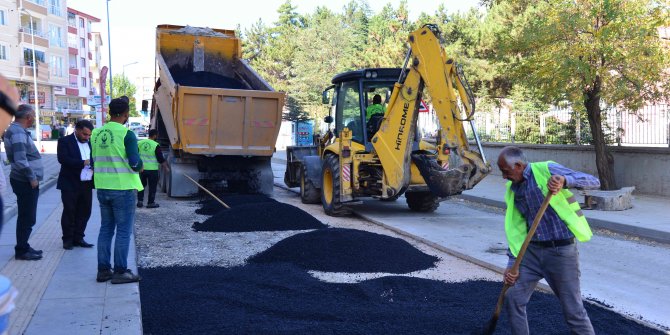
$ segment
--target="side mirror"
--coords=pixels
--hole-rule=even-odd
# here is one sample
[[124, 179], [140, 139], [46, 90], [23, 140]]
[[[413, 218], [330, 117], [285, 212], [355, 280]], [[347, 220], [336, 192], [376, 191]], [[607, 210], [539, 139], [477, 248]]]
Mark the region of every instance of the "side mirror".
[[148, 110], [148, 100], [142, 100], [141, 109], [141, 111], [147, 112]]
[[322, 94], [322, 104], [329, 104], [330, 102], [328, 94], [328, 91], [323, 91]]
[[329, 115], [324, 118], [324, 122], [328, 124], [332, 123], [334, 121], [332, 116]]

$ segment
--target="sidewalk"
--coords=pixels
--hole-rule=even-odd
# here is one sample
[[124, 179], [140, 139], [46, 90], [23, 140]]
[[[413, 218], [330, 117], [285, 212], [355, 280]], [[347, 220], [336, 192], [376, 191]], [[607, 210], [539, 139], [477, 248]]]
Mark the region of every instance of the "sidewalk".
[[[15, 261], [14, 256], [16, 218], [16, 200], [9, 185], [3, 194], [5, 221], [0, 239], [0, 273], [10, 279], [19, 292], [15, 302], [16, 307], [11, 314], [8, 334], [15, 334], [142, 334], [140, 295], [138, 283], [118, 285], [108, 283], [97, 283], [95, 279], [97, 268], [97, 248], [76, 248], [67, 251], [62, 248], [60, 218], [62, 211], [60, 192], [55, 187], [60, 166], [56, 158], [56, 142], [44, 141], [45, 151], [42, 155], [45, 169], [45, 177], [40, 186], [40, 197], [38, 202], [37, 221], [30, 239], [32, 247], [45, 251], [43, 259], [38, 261]], [[94, 190], [92, 214], [86, 230], [86, 240], [96, 245], [100, 224], [100, 210]], [[128, 260], [128, 267], [137, 274], [135, 244], [131, 242]], [[9, 173], [9, 167], [4, 167], [6, 177]]]
[[[592, 227], [606, 229], [611, 231], [664, 243], [670, 244], [670, 198], [638, 194], [634, 194], [633, 208], [623, 211], [582, 210]], [[500, 208], [506, 208], [504, 197], [506, 180], [498, 175], [489, 175], [472, 189], [464, 192], [460, 197], [467, 200], [481, 203]], [[576, 195], [579, 201], [584, 201], [582, 196]]]
[[[584, 210], [585, 215], [592, 227], [605, 229], [615, 232], [659, 242], [670, 244], [670, 198], [638, 194], [634, 194], [633, 208], [625, 211], [612, 211]], [[504, 200], [505, 186], [506, 181], [499, 175], [489, 175], [472, 189], [464, 192], [459, 197], [467, 200], [505, 209], [506, 207]], [[276, 151], [271, 160], [277, 163], [286, 165], [286, 151]]]

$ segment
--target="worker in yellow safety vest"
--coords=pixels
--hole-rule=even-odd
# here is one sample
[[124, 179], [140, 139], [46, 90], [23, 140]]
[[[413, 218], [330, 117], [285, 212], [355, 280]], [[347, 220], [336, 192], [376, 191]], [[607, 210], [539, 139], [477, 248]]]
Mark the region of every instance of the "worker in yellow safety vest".
[[[156, 140], [158, 134], [156, 129], [151, 129], [149, 132], [149, 138], [141, 140], [138, 143], [140, 157], [144, 165], [144, 169], [140, 174], [140, 179], [143, 186], [149, 188], [148, 195], [148, 202], [145, 208], [156, 208], [160, 206], [155, 201], [155, 197], [159, 175], [159, 167], [162, 165], [165, 171], [169, 171], [169, 167], [160, 148], [159, 144]], [[139, 191], [137, 195], [137, 207], [139, 208], [143, 207], [144, 191]]]
[[[137, 139], [134, 133], [124, 126], [129, 117], [129, 100], [125, 96], [111, 100], [109, 107], [110, 120], [102, 127], [94, 130], [90, 139], [94, 166], [94, 183], [100, 205], [101, 221], [100, 231], [98, 237], [98, 271], [96, 281], [105, 282], [111, 279], [112, 284], [119, 284], [139, 281], [140, 277], [127, 268], [127, 260], [131, 233], [133, 229], [135, 214], [135, 192], [143, 190], [139, 175], [143, 166], [138, 151]], [[114, 253], [114, 267], [111, 266], [111, 241], [115, 238]]]
[[375, 94], [373, 98], [373, 103], [366, 108], [366, 120], [369, 120], [372, 116], [373, 115], [378, 114], [382, 114], [382, 116], [385, 112], [385, 108], [382, 104], [382, 99], [381, 95], [377, 94]]
[[[503, 177], [509, 180], [505, 197], [507, 205], [505, 220], [505, 230], [509, 246], [507, 269], [504, 274], [505, 283], [511, 286], [506, 294], [505, 307], [513, 334], [528, 334], [529, 330], [526, 313], [526, 307], [538, 282], [544, 278], [561, 303], [564, 319], [569, 321], [570, 334], [594, 334], [594, 330], [581, 299], [579, 260], [575, 239], [582, 243], [590, 240], [592, 233], [578, 202], [568, 188], [597, 188], [601, 185], [597, 178], [588, 174], [572, 170], [554, 162], [543, 162], [529, 163], [520, 148], [510, 146], [502, 149], [497, 162]], [[554, 193], [522, 260], [518, 272], [513, 274], [511, 270], [528, 231], [548, 192]]]

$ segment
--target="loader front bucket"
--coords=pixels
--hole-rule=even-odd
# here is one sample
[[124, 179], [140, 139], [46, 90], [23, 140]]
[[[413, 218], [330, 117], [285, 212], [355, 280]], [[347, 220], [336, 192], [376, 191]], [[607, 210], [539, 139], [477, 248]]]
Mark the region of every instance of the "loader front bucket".
[[412, 159], [419, 170], [428, 187], [433, 194], [439, 197], [446, 197], [460, 194], [465, 190], [467, 182], [471, 175], [470, 167], [467, 165], [462, 165], [454, 169], [444, 169], [437, 161], [433, 155], [417, 153], [412, 153]]

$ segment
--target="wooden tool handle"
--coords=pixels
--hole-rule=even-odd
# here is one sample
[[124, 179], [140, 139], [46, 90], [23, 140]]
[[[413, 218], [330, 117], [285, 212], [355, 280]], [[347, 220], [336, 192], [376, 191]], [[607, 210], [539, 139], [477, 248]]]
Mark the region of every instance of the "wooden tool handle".
[[184, 172], [184, 176], [190, 180], [195, 184], [201, 189], [203, 190], [215, 199], [222, 204], [225, 208], [230, 209], [230, 207], [224, 202], [216, 196], [211, 192], [201, 185], [196, 181], [186, 174]]
[[538, 211], [531, 226], [523, 243], [518, 253], [510, 273], [514, 274], [518, 274], [519, 267], [522, 260], [524, 256], [528, 246], [546, 210], [553, 195], [550, 190], [545, 198]]

